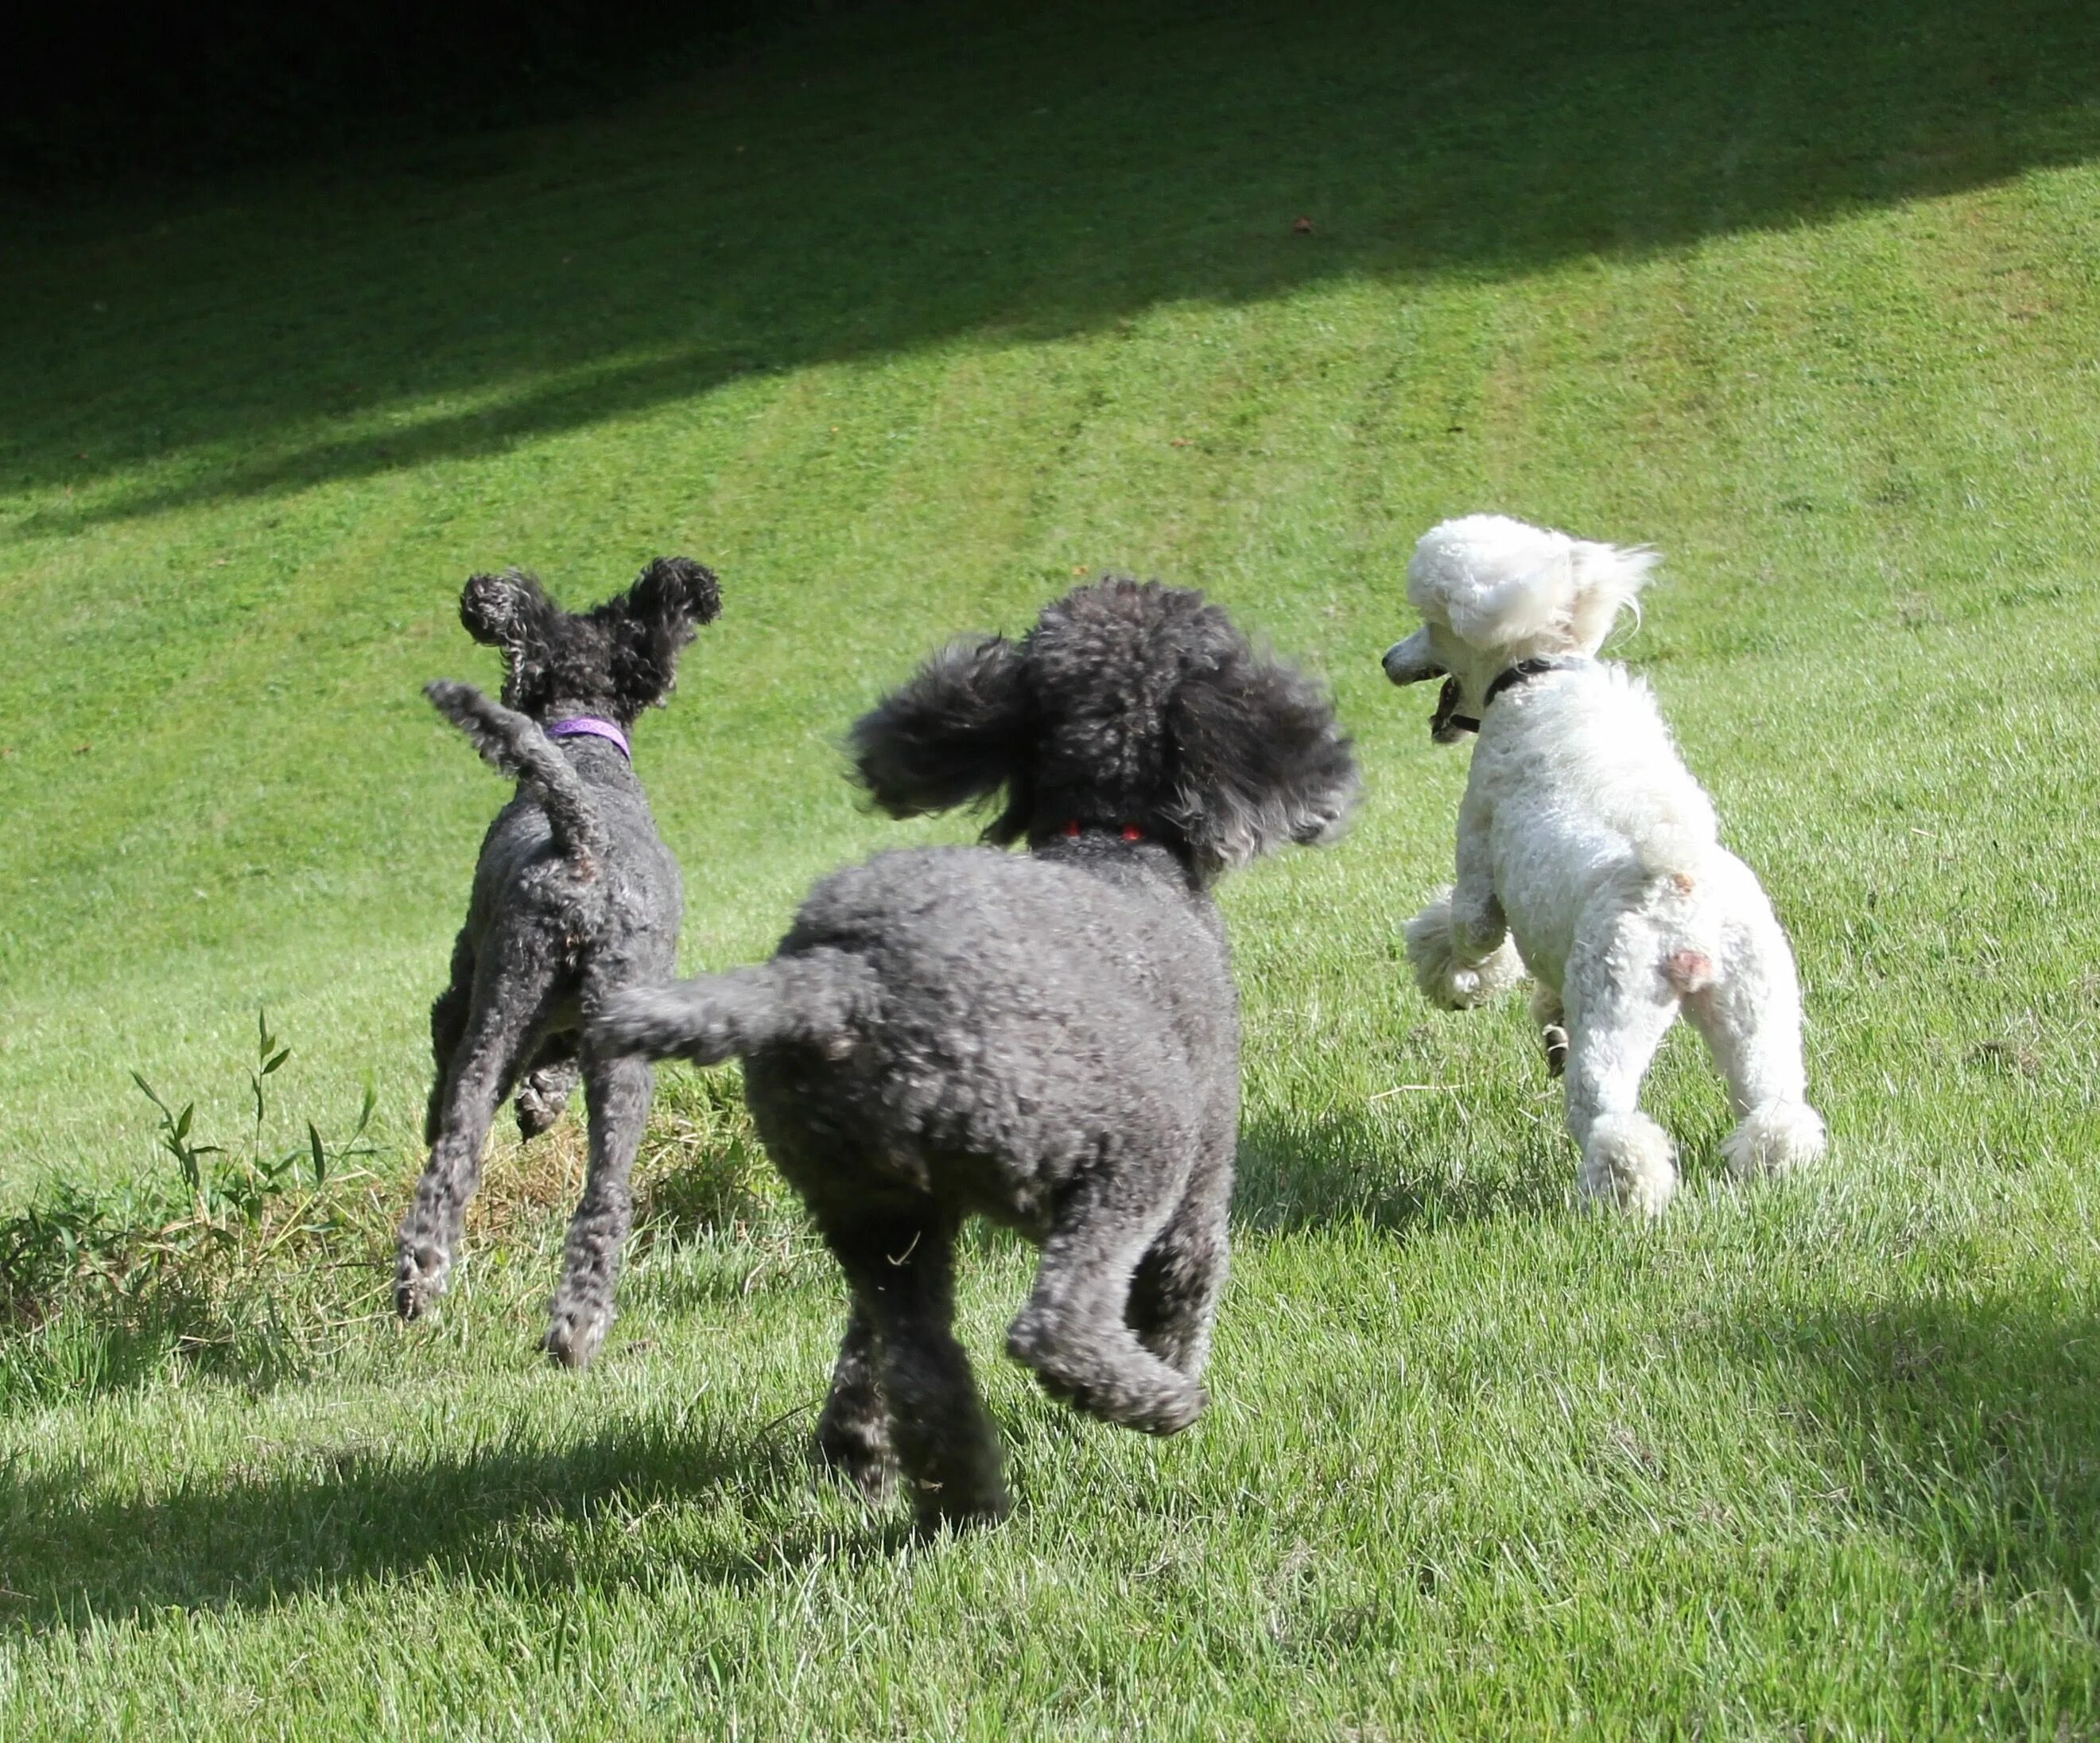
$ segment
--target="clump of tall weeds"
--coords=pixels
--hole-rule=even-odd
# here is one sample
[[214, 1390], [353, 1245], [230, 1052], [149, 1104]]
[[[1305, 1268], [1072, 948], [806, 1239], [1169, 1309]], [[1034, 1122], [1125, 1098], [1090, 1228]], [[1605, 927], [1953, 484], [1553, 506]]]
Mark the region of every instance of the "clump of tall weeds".
[[347, 1135], [331, 1140], [309, 1119], [302, 1145], [280, 1152], [268, 1145], [277, 1075], [293, 1057], [258, 1012], [255, 1061], [248, 1073], [253, 1118], [237, 1143], [204, 1142], [192, 1099], [177, 1110], [136, 1070], [132, 1078], [157, 1111], [157, 1149], [165, 1165], [116, 1189], [60, 1183], [0, 1224], [0, 1411], [138, 1383], [181, 1361], [265, 1379], [313, 1357], [329, 1331], [372, 1309], [358, 1298], [379, 1295], [387, 1211], [368, 1163], [382, 1154], [370, 1136], [377, 1097], [368, 1087]]
[[[342, 1136], [304, 1119], [304, 1141], [285, 1149], [270, 1136], [289, 1124], [278, 1090], [292, 1053], [258, 1013], [245, 1122], [223, 1142], [206, 1141], [194, 1097], [176, 1103], [136, 1070], [131, 1077], [157, 1112], [154, 1166], [113, 1189], [59, 1182], [0, 1225], [0, 1414], [135, 1385], [184, 1370], [260, 1386], [308, 1373], [355, 1338], [390, 1324], [394, 1229], [412, 1188], [406, 1163], [373, 1138], [377, 1098], [371, 1088]], [[777, 1241], [800, 1222], [757, 1140], [732, 1073], [673, 1078], [661, 1085], [636, 1173], [636, 1255], [714, 1238]], [[533, 1145], [498, 1150], [470, 1215], [469, 1238], [483, 1266], [521, 1268], [506, 1291], [532, 1299], [551, 1284], [566, 1224], [581, 1187], [586, 1146], [581, 1118], [570, 1117]]]

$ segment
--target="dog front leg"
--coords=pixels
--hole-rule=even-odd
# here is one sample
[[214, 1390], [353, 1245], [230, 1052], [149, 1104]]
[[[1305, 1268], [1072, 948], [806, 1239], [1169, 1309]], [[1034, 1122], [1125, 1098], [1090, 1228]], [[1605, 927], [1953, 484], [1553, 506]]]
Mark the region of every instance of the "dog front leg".
[[1534, 986], [1530, 999], [1530, 1011], [1551, 1075], [1558, 1079], [1564, 1074], [1570, 1045], [1562, 996], [1557, 990], [1541, 982]]
[[855, 1297], [834, 1368], [831, 1388], [816, 1432], [816, 1451], [824, 1463], [853, 1482], [870, 1501], [880, 1503], [889, 1494], [897, 1467], [888, 1403], [882, 1393], [873, 1322], [866, 1309]]
[[1491, 814], [1485, 805], [1475, 805], [1470, 796], [1460, 811], [1456, 859], [1457, 880], [1450, 899], [1451, 947], [1454, 964], [1462, 969], [1478, 969], [1502, 950], [1507, 940], [1507, 920], [1494, 887], [1490, 829]]
[[917, 1212], [827, 1214], [813, 1204], [819, 1225], [854, 1292], [855, 1318], [867, 1332], [854, 1354], [872, 1358], [888, 1409], [890, 1445], [910, 1485], [920, 1529], [960, 1528], [996, 1521], [1010, 1510], [999, 1442], [975, 1387], [967, 1356], [953, 1335], [953, 1247], [957, 1224], [953, 1215], [929, 1202]]
[[528, 1141], [546, 1131], [558, 1119], [583, 1074], [576, 1057], [576, 1037], [571, 1032], [544, 1042], [516, 1090], [513, 1105], [521, 1138]]
[[1468, 1009], [1491, 1001], [1523, 981], [1526, 970], [1508, 935], [1507, 920], [1493, 886], [1489, 812], [1469, 796], [1460, 814], [1457, 886], [1442, 890], [1405, 928], [1405, 951], [1421, 992], [1432, 1004], [1449, 1010]]
[[1418, 988], [1432, 1004], [1449, 1010], [1468, 1009], [1491, 1001], [1524, 979], [1526, 969], [1509, 938], [1506, 917], [1495, 889], [1493, 875], [1491, 809], [1470, 787], [1459, 810], [1456, 885], [1441, 891], [1405, 928], [1405, 948]]

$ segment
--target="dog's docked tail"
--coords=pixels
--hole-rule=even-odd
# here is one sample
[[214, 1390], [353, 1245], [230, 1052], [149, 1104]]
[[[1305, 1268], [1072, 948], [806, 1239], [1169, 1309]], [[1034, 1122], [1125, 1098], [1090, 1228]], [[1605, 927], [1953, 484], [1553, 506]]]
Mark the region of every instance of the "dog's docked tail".
[[547, 814], [558, 851], [587, 870], [602, 862], [607, 843], [602, 822], [574, 764], [557, 749], [535, 721], [493, 700], [469, 684], [439, 679], [426, 685], [424, 691], [435, 707], [467, 735], [486, 761], [530, 789]]
[[701, 1066], [716, 1065], [775, 1044], [804, 1044], [836, 1058], [849, 1051], [856, 1023], [872, 1012], [879, 993], [874, 972], [863, 959], [849, 951], [821, 947], [779, 955], [764, 964], [668, 985], [624, 989], [609, 995], [589, 1026], [590, 1046], [602, 1056], [639, 1055], [653, 1060], [679, 1056]]

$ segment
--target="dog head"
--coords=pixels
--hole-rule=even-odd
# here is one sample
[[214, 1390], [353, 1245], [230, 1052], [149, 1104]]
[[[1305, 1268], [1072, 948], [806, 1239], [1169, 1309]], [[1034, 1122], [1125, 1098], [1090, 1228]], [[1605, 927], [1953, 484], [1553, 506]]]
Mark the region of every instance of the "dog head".
[[720, 597], [717, 578], [705, 566], [683, 558], [660, 558], [651, 563], [626, 592], [583, 614], [570, 614], [554, 602], [535, 577], [519, 570], [474, 576], [465, 585], [461, 603], [461, 621], [477, 642], [501, 648], [507, 660], [502, 702], [536, 719], [576, 715], [600, 715], [628, 727], [647, 706], [662, 702], [673, 685], [679, 654], [699, 627], [719, 615]]
[[1324, 691], [1304, 676], [1254, 649], [1224, 611], [1197, 593], [1110, 576], [1054, 602], [1020, 640], [990, 637], [952, 644], [854, 726], [850, 743], [858, 775], [878, 805], [900, 818], [1004, 798], [984, 836], [995, 844], [1040, 843], [1071, 828], [1134, 829], [1176, 849], [1202, 882], [1286, 842], [1322, 842], [1339, 832], [1356, 796], [1357, 766]]
[[1432, 736], [1441, 744], [1462, 736], [1462, 718], [1478, 721], [1496, 675], [1524, 660], [1597, 652], [1621, 610], [1632, 605], [1657, 558], [1652, 552], [1582, 540], [1502, 516], [1482, 514], [1445, 521], [1422, 536], [1408, 568], [1408, 598], [1423, 620], [1423, 628], [1387, 651], [1383, 665], [1392, 682], [1404, 685], [1440, 677], [1445, 679], [1432, 723]]

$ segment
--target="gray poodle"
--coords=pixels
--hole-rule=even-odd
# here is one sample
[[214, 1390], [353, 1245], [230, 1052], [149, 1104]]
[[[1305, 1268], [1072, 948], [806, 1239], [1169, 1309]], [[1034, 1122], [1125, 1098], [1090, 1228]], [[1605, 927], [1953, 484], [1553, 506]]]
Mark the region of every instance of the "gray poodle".
[[676, 985], [610, 994], [589, 1031], [594, 1055], [744, 1061], [746, 1095], [761, 1133], [847, 1275], [853, 1305], [817, 1436], [820, 1455], [877, 1498], [901, 1465], [924, 1526], [996, 1520], [1008, 1508], [999, 1447], [952, 1330], [954, 1241], [966, 1216], [986, 1215], [1041, 1244], [1037, 1281], [1007, 1345], [1052, 1395], [1102, 1419], [1163, 1436], [1188, 1427], [1207, 1402], [1201, 1379], [1224, 1271], [1238, 1121], [1238, 1006], [1212, 885], [1221, 873], [1286, 841], [1321, 842], [1337, 832], [1353, 799], [1357, 773], [1323, 692], [1253, 647], [1201, 594], [1111, 577], [1054, 603], [1021, 641], [995, 637], [950, 646], [853, 729], [858, 774], [879, 806], [901, 818], [1004, 796], [984, 846], [890, 852], [818, 884], [770, 963]]
[[716, 576], [697, 562], [668, 558], [652, 562], [626, 593], [581, 616], [565, 612], [528, 574], [475, 575], [463, 589], [461, 620], [476, 641], [502, 648], [508, 662], [501, 705], [465, 683], [432, 682], [426, 693], [520, 789], [492, 824], [481, 848], [467, 920], [454, 945], [450, 983], [430, 1013], [435, 1072], [425, 1130], [431, 1155], [399, 1235], [396, 1304], [403, 1317], [417, 1317], [445, 1287], [496, 1110], [515, 1087], [518, 1128], [528, 1140], [554, 1123], [581, 1074], [589, 1117], [587, 1185], [572, 1223], [545, 1348], [571, 1366], [589, 1362], [611, 1322], [614, 1273], [631, 1217], [628, 1180], [651, 1099], [652, 1071], [643, 1061], [606, 1057], [578, 1066], [578, 1026], [610, 988], [673, 973], [683, 898], [678, 864], [660, 839], [631, 760], [627, 735], [638, 716], [671, 690], [680, 651], [721, 608]]

